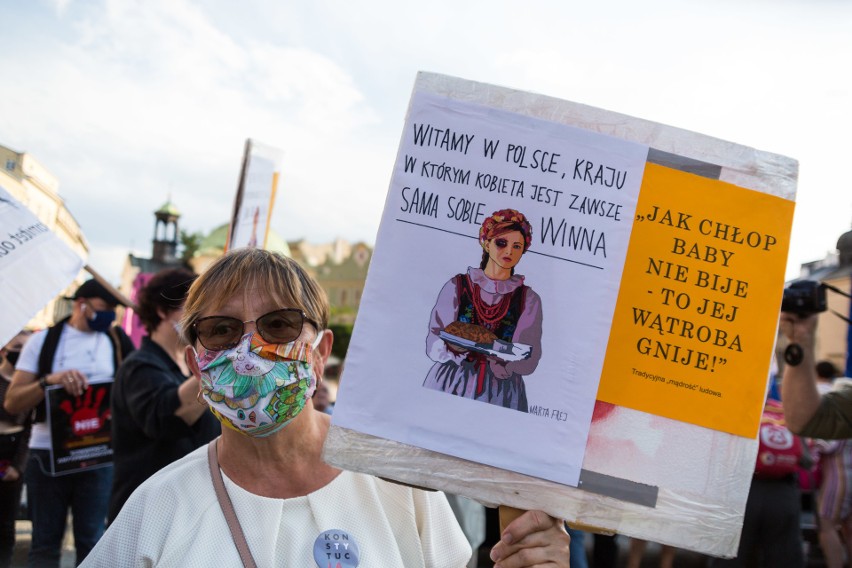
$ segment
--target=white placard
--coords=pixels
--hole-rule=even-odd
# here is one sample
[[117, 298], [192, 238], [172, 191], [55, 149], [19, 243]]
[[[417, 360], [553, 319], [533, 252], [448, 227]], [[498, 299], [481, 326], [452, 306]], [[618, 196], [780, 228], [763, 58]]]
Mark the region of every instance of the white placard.
[[[338, 396], [334, 425], [576, 487], [581, 465], [648, 147], [586, 130], [417, 91], [413, 95]], [[477, 271], [483, 251], [477, 238], [483, 221], [504, 208], [522, 213], [532, 227], [532, 243], [515, 268], [528, 288], [522, 311], [540, 299], [539, 312], [527, 318], [540, 319], [540, 335], [528, 332], [521, 342], [516, 331], [513, 341], [531, 347], [530, 359], [506, 364], [518, 370], [527, 403], [525, 412], [515, 396], [489, 402], [436, 390], [426, 377], [434, 376], [446, 346], [434, 341], [436, 314], [452, 295], [453, 277]]]
[[243, 170], [235, 199], [233, 214], [229, 234], [229, 249], [245, 247], [264, 249], [269, 228], [269, 220], [271, 216], [282, 165], [283, 154], [281, 150], [261, 144], [251, 139], [246, 142]]
[[71, 283], [83, 266], [84, 260], [57, 236], [26, 207], [11, 196], [9, 192], [0, 186], [0, 277], [0, 287], [3, 291], [3, 316], [0, 320], [0, 345], [4, 345], [23, 328], [32, 317], [67, 286]]

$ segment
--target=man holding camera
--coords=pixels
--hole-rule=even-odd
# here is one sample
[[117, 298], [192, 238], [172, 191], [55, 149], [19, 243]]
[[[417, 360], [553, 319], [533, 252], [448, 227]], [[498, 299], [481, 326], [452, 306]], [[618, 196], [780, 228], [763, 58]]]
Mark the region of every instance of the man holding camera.
[[852, 437], [852, 389], [843, 389], [820, 395], [817, 386], [815, 351], [815, 335], [817, 323], [817, 314], [813, 313], [802, 315], [787, 311], [781, 313], [780, 328], [790, 342], [785, 352], [785, 366], [782, 385], [782, 400], [787, 427], [796, 434], [821, 439], [839, 439]]

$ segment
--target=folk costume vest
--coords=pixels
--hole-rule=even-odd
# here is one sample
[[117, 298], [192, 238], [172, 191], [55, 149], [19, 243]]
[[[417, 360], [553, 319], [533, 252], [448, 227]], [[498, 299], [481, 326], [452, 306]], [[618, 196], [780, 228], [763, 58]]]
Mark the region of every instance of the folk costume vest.
[[[481, 297], [481, 289], [479, 285], [473, 282], [468, 274], [458, 274], [454, 279], [459, 300], [457, 320], [466, 323], [479, 325], [486, 328], [492, 332], [501, 340], [511, 342], [520, 316], [524, 309], [527, 286], [522, 285], [515, 289], [511, 294], [507, 294], [495, 304], [491, 305], [485, 303]], [[468, 352], [467, 359], [479, 365], [476, 388], [476, 396], [480, 396], [484, 389], [484, 379], [488, 361], [482, 354]]]

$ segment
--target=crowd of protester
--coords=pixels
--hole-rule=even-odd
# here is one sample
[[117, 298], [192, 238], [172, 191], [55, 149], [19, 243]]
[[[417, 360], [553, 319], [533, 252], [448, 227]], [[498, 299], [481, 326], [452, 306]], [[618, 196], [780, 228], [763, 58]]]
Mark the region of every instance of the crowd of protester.
[[[484, 566], [495, 559], [519, 558], [510, 540], [534, 539], [541, 559], [559, 553], [555, 565], [569, 565], [575, 568], [641, 567], [648, 543], [632, 538], [621, 556], [614, 536], [588, 535], [533, 511], [502, 533], [479, 505], [450, 496], [449, 504], [429, 494], [331, 468], [319, 460], [319, 450], [334, 406], [322, 373], [334, 339], [327, 327], [328, 306], [316, 283], [293, 262], [262, 250], [228, 254], [200, 279], [182, 268], [159, 272], [140, 293], [134, 308], [147, 333], [137, 349], [113, 322], [121, 299], [95, 280], [86, 281], [73, 295], [71, 315], [45, 331], [19, 333], [0, 352], [0, 568], [10, 566], [23, 487], [32, 528], [28, 566], [58, 566], [70, 510], [77, 562], [89, 566], [138, 565], [151, 557], [187, 567], [198, 549], [167, 534], [170, 525], [150, 522], [155, 514], [203, 525], [220, 539], [234, 537], [242, 563], [248, 565], [236, 533], [216, 506], [216, 496], [201, 480], [210, 475], [198, 464], [219, 461], [237, 509], [248, 504], [256, 510], [310, 493], [317, 503], [294, 516], [335, 515], [341, 483], [360, 509], [379, 519], [395, 519], [400, 524], [374, 542], [379, 549], [396, 540], [387, 558], [418, 556], [425, 567], [470, 558], [468, 566]], [[746, 508], [742, 537], [736, 559], [706, 559], [711, 566], [806, 566], [809, 551], [802, 532], [802, 503], [808, 504], [816, 521], [818, 552], [827, 568], [842, 568], [852, 557], [852, 385], [830, 361], [814, 361], [815, 318], [782, 314], [781, 331], [803, 352], [785, 365], [781, 387], [771, 382], [765, 409], [794, 433], [796, 469], [765, 469], [759, 454]], [[110, 407], [114, 463], [59, 476], [50, 470], [51, 430], [45, 420], [45, 389], [54, 385], [79, 398], [98, 379], [113, 379]], [[279, 384], [297, 385], [285, 392], [273, 388], [238, 396], [236, 383], [259, 367], [281, 373]], [[393, 503], [401, 490], [432, 529], [428, 535], [406, 526], [395, 506], [363, 495], [388, 495]], [[262, 524], [251, 523], [246, 536], [265, 561], [280, 552]], [[250, 415], [263, 404], [274, 404], [281, 415], [261, 428]], [[675, 566], [676, 548], [654, 544], [661, 568]], [[222, 519], [222, 524], [198, 517], [199, 503]], [[146, 491], [136, 491], [147, 479], [166, 469]], [[179, 497], [182, 485], [192, 485], [198, 495]], [[212, 545], [209, 535], [195, 546]], [[311, 412], [294, 423], [306, 406]]]
[[[474, 555], [444, 495], [393, 484], [365, 475], [337, 470], [320, 461], [320, 451], [334, 405], [322, 376], [334, 336], [328, 328], [328, 303], [315, 281], [293, 261], [266, 251], [246, 249], [226, 255], [200, 279], [181, 268], [158, 273], [140, 292], [134, 309], [147, 333], [137, 348], [113, 321], [124, 299], [93, 278], [79, 287], [71, 299], [71, 314], [48, 329], [21, 333], [0, 352], [2, 411], [0, 418], [0, 568], [11, 565], [22, 488], [26, 487], [26, 513], [33, 523], [27, 566], [61, 566], [67, 519], [71, 518], [77, 566], [199, 565], [271, 565], [286, 557], [285, 565], [305, 565], [307, 550], [282, 551], [296, 526], [307, 532], [318, 515], [352, 521], [354, 513], [368, 527], [369, 541], [360, 544], [380, 553], [389, 565], [458, 566]], [[112, 384], [108, 409], [113, 455], [111, 462], [57, 474], [46, 407], [47, 390], [59, 390], [78, 401], [104, 381]], [[548, 560], [568, 568], [570, 539], [562, 523], [534, 510], [512, 522], [490, 546], [489, 557], [505, 566], [524, 566]], [[261, 373], [276, 380], [267, 385], [252, 379]], [[262, 410], [273, 422], [255, 420]], [[269, 526], [270, 518], [277, 517], [282, 527]], [[220, 545], [233, 541], [232, 551]]]

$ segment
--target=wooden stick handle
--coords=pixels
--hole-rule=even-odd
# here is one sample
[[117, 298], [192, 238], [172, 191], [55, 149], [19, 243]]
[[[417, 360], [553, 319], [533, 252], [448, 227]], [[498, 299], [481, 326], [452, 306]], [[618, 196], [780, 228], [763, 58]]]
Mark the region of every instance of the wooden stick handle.
[[508, 525], [513, 521], [527, 511], [524, 510], [508, 506], [500, 505], [498, 509], [500, 532], [501, 535]]
[[93, 278], [106, 288], [114, 297], [127, 307], [135, 310], [136, 308], [134, 303], [110, 283], [92, 267], [90, 265], [86, 264], [83, 268], [91, 274]]
[[613, 530], [580, 523], [570, 522], [572, 523], [567, 523], [570, 528], [576, 530], [609, 536], [612, 536], [616, 534]]
[[[507, 526], [513, 521], [527, 511], [512, 507], [500, 505], [498, 509], [500, 532], [501, 536]], [[572, 529], [612, 536], [616, 533], [612, 530], [579, 523], [568, 523]]]

